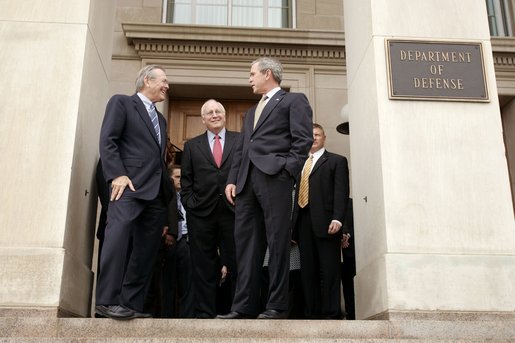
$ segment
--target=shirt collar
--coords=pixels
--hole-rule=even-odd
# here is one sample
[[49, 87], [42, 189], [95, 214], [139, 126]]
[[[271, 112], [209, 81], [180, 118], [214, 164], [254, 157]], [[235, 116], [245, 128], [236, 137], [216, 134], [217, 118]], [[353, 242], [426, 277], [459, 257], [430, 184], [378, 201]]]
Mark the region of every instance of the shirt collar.
[[313, 154], [313, 159], [316, 160], [322, 156], [325, 151], [325, 148], [321, 148], [321, 149], [317, 151], [314, 153]]
[[267, 96], [268, 99], [272, 98], [281, 88], [280, 87], [276, 87], [274, 88], [265, 94], [263, 95]]
[[148, 111], [150, 111], [151, 105], [153, 105], [153, 104], [146, 96], [139, 92], [137, 92], [138, 97], [141, 99], [147, 110]]
[[[214, 140], [216, 134], [208, 130], [207, 131], [208, 141], [210, 142]], [[224, 127], [218, 134], [219, 138], [223, 141], [225, 140], [225, 136], [226, 130]]]

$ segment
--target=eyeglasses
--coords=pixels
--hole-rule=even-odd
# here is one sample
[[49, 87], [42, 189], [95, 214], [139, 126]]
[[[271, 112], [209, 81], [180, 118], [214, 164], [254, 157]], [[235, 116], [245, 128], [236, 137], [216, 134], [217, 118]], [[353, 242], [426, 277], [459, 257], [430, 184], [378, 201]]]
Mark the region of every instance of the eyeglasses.
[[164, 79], [158, 80], [157, 78], [153, 77], [151, 78], [150, 79], [150, 80], [154, 80], [158, 82], [162, 82], [160, 83], [168, 85], [169, 83], [169, 82], [166, 78]]
[[218, 110], [211, 110], [213, 111], [203, 113], [202, 116], [210, 117], [216, 114], [217, 115], [219, 115], [224, 113], [226, 113], [222, 111], [217, 109]]

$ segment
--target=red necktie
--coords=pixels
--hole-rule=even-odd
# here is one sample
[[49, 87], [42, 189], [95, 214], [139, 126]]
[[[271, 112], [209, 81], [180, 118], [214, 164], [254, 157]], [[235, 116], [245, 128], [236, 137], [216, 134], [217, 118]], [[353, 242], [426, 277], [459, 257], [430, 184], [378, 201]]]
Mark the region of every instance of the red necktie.
[[221, 165], [223, 151], [222, 153], [222, 147], [220, 141], [220, 139], [218, 135], [215, 135], [215, 140], [213, 148], [213, 155], [215, 162], [219, 168]]

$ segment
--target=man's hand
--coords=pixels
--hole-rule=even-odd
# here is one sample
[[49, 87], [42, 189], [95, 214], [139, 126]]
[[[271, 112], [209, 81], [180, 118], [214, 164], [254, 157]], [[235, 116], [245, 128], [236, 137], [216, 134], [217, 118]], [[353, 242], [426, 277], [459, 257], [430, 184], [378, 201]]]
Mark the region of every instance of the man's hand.
[[228, 270], [227, 266], [223, 265], [221, 269], [221, 278], [219, 284], [220, 287], [224, 281], [225, 282], [226, 279], [228, 274]]
[[169, 247], [173, 246], [176, 242], [176, 238], [172, 235], [167, 233], [164, 237], [165, 237], [164, 244], [168, 247]]
[[230, 204], [234, 206], [235, 205], [234, 200], [234, 199], [236, 195], [236, 185], [232, 184], [228, 184], [225, 189], [225, 194], [227, 199]]
[[350, 236], [350, 234], [344, 234], [342, 237], [341, 243], [341, 247], [344, 248], [348, 248], [350, 244], [349, 242]]
[[123, 194], [124, 191], [127, 186], [131, 189], [129, 190], [135, 191], [135, 189], [131, 181], [127, 176], [123, 175], [116, 178], [112, 181], [111, 188], [112, 186], [110, 201], [116, 201], [120, 199]]
[[336, 234], [340, 229], [342, 225], [336, 221], [334, 219], [330, 224], [328, 230], [328, 234]]
[[170, 233], [169, 232], [169, 228], [168, 226], [164, 226], [163, 228], [162, 237], [164, 237], [164, 242], [165, 246], [170, 247], [176, 243], [176, 238]]

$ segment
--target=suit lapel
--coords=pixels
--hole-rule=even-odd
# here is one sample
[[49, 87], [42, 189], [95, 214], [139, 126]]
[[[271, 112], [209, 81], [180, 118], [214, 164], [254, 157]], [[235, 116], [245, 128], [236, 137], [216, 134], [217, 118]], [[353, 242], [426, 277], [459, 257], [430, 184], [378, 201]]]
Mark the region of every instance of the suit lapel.
[[221, 165], [223, 165], [227, 159], [229, 155], [233, 145], [235, 141], [234, 136], [230, 132], [226, 130], [224, 146], [223, 147], [223, 153]]
[[[165, 151], [167, 146], [168, 138], [166, 131], [166, 123], [164, 117], [160, 112], [156, 110], [158, 114], [158, 118], [160, 127], [161, 139], [161, 145], [160, 147], [163, 152]], [[155, 140], [159, 143], [157, 140], [157, 137], [154, 133]]]
[[[283, 98], [286, 93], [285, 91], [281, 89], [281, 90], [277, 91], [268, 101], [263, 109], [261, 113], [261, 115], [254, 129], [254, 132], [258, 129], [269, 116], [273, 110], [277, 105]], [[253, 123], [255, 113], [255, 108], [252, 117], [252, 121]]]
[[209, 144], [208, 139], [207, 131], [201, 136], [200, 136], [197, 142], [197, 146], [200, 151], [205, 157], [209, 162], [216, 166], [212, 152]]
[[328, 158], [328, 154], [327, 149], [317, 161], [315, 165], [314, 165], [310, 174], [310, 177], [315, 173], [322, 164], [326, 162]]
[[[150, 117], [146, 108], [142, 101], [136, 93], [134, 96], [133, 94], [133, 100], [135, 104], [136, 109], [138, 113], [144, 122], [149, 132], [152, 136], [153, 137], [155, 142], [159, 145], [159, 143], [153, 126]], [[158, 114], [158, 119], [160, 123], [160, 128], [161, 132], [162, 142], [163, 144], [163, 126], [160, 119], [159, 120], [160, 116]], [[162, 149], [162, 145], [161, 143], [160, 150]]]

